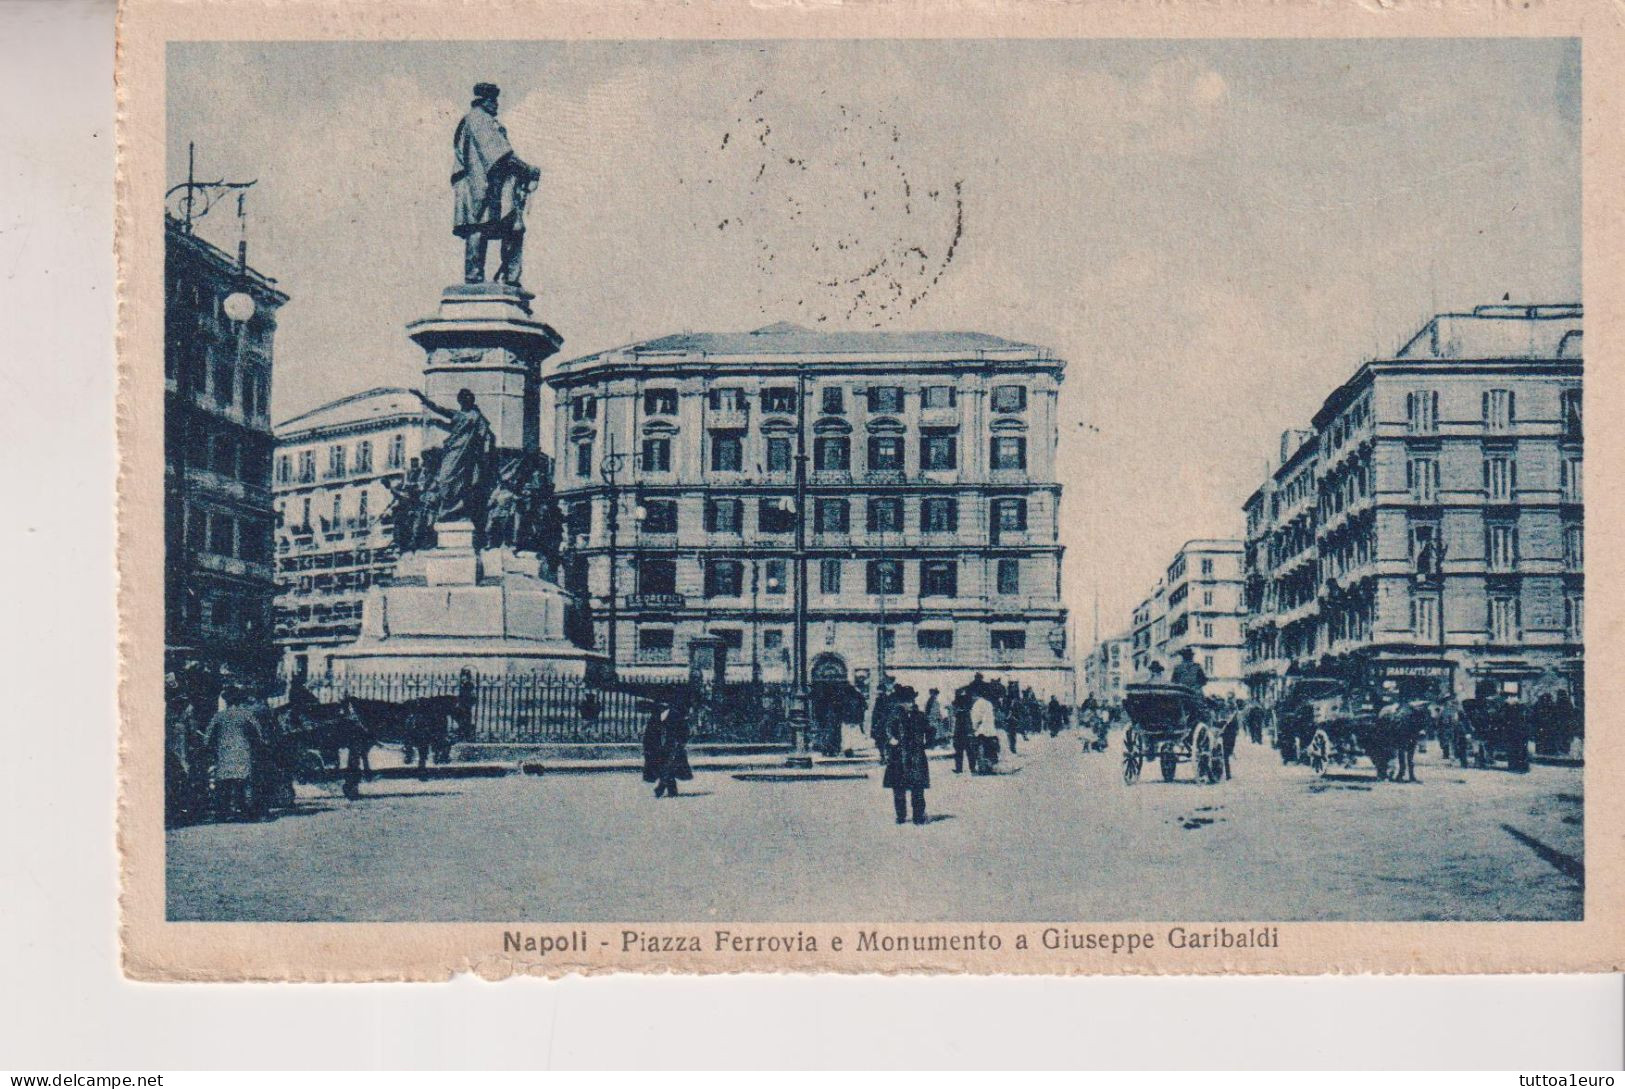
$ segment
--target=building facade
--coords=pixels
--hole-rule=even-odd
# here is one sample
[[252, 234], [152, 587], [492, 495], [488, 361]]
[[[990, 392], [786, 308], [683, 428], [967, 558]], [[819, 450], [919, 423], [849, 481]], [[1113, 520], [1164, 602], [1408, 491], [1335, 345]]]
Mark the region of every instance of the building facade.
[[276, 523], [275, 637], [285, 671], [299, 675], [326, 673], [328, 648], [352, 642], [360, 632], [362, 599], [370, 585], [391, 573], [395, 562], [390, 489], [416, 467], [424, 449], [438, 444], [447, 429], [444, 420], [426, 409], [415, 391], [402, 388], [378, 388], [340, 399], [279, 423], [275, 428], [276, 448], [272, 482]]
[[[1516, 684], [1583, 697], [1583, 546], [1582, 310], [1578, 305], [1538, 306], [1496, 305], [1435, 317], [1392, 358], [1369, 361], [1328, 397], [1314, 418], [1311, 436], [1248, 502], [1248, 592], [1258, 606], [1248, 634], [1249, 678], [1255, 694], [1268, 698], [1284, 668], [1357, 669], [1369, 678], [1396, 679], [1408, 689], [1469, 697], [1489, 686]], [[1313, 502], [1294, 485], [1312, 464]]]
[[277, 310], [289, 300], [271, 279], [246, 265], [246, 251], [234, 258], [191, 232], [182, 221], [165, 216], [165, 549], [166, 657], [172, 669], [190, 659], [214, 667], [225, 665], [250, 673], [268, 669], [272, 660], [272, 543], [271, 460], [273, 440], [268, 416]]
[[[591, 602], [597, 641], [619, 664], [653, 672], [685, 670], [689, 640], [710, 634], [724, 641], [734, 676], [786, 677], [793, 646], [796, 522], [803, 519], [807, 564], [807, 653], [812, 679], [864, 681], [882, 668], [905, 683], [941, 688], [962, 683], [977, 672], [1016, 679], [1044, 694], [1071, 695], [1072, 669], [1062, 602], [1057, 517], [1062, 488], [1055, 478], [1056, 397], [1065, 364], [1039, 348], [977, 333], [819, 333], [781, 324], [748, 334], [681, 334], [562, 363], [546, 379], [554, 391], [556, 479], [567, 520], [566, 587]], [[797, 458], [805, 456], [807, 510], [794, 510]]]
[[1084, 699], [1093, 699], [1096, 704], [1112, 707], [1119, 706], [1122, 701], [1124, 685], [1133, 680], [1133, 645], [1131, 636], [1120, 636], [1099, 641], [1085, 656], [1082, 665]]
[[1183, 544], [1152, 591], [1134, 610], [1130, 641], [1131, 680], [1146, 680], [1152, 663], [1160, 663], [1169, 674], [1182, 649], [1189, 648], [1208, 677], [1205, 693], [1216, 698], [1245, 696], [1243, 676], [1243, 546], [1241, 541], [1222, 539], [1196, 539]]

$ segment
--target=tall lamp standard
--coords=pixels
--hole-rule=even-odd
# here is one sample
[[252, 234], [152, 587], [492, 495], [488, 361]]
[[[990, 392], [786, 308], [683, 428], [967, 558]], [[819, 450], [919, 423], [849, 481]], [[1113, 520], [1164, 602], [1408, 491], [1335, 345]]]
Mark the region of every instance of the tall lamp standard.
[[794, 593], [793, 650], [793, 679], [787, 715], [791, 733], [791, 751], [786, 761], [789, 767], [809, 768], [813, 765], [807, 737], [810, 714], [808, 683], [808, 621], [806, 513], [807, 478], [806, 365], [798, 363], [796, 370], [797, 441], [795, 459], [795, 492], [793, 516], [795, 520], [793, 589]]
[[[613, 432], [608, 434], [606, 453], [599, 466], [601, 477], [606, 486], [608, 545], [608, 586], [607, 647], [610, 677], [615, 677], [618, 667], [618, 560], [619, 492], [616, 480], [630, 458], [635, 469], [641, 460], [640, 455], [627, 455], [615, 451]], [[647, 513], [646, 508], [640, 503], [634, 508], [634, 518], [640, 527]]]

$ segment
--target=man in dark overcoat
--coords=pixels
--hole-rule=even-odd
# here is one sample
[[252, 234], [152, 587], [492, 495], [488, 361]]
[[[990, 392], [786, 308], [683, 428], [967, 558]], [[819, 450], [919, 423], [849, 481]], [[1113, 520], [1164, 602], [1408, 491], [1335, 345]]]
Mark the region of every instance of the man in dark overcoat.
[[926, 744], [927, 729], [924, 715], [915, 704], [916, 694], [912, 687], [902, 686], [893, 691], [895, 712], [887, 720], [887, 733], [883, 738], [887, 759], [883, 787], [892, 790], [896, 823], [902, 824], [908, 821], [911, 807], [913, 824], [920, 825], [927, 823], [924, 791], [930, 787], [929, 766]]

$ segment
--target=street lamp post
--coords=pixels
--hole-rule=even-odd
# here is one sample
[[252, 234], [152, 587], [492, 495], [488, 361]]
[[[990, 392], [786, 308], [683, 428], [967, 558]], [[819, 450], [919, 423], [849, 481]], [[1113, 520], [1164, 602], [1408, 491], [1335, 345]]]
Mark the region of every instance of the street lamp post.
[[806, 435], [806, 373], [804, 364], [798, 364], [796, 371], [797, 443], [795, 461], [795, 503], [794, 568], [793, 679], [788, 711], [791, 739], [791, 751], [786, 761], [790, 767], [811, 768], [812, 759], [808, 745], [809, 705], [807, 648], [808, 632], [806, 517], [807, 462]]
[[[628, 455], [617, 452], [614, 445], [614, 436], [612, 432], [608, 434], [606, 453], [600, 464], [600, 474], [606, 486], [608, 545], [608, 566], [607, 594], [608, 602], [607, 631], [607, 647], [610, 677], [615, 676], [618, 668], [618, 569], [619, 493], [616, 480], [628, 461]], [[646, 509], [639, 503], [634, 512], [634, 518], [640, 527], [646, 515]], [[640, 460], [639, 455], [630, 455], [631, 461], [635, 468]]]

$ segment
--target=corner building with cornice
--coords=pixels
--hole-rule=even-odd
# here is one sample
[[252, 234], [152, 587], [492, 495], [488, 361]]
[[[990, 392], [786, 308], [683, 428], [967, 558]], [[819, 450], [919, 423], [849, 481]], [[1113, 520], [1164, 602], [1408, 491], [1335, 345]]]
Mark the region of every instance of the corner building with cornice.
[[[1072, 668], [1061, 596], [1056, 402], [1065, 364], [1043, 348], [976, 332], [817, 332], [780, 324], [746, 334], [675, 334], [560, 363], [545, 378], [554, 392], [556, 481], [567, 514], [565, 587], [590, 601], [598, 648], [612, 652], [620, 668], [675, 677], [688, 669], [688, 641], [705, 634], [722, 638], [732, 679], [787, 680], [792, 667], [796, 518], [804, 519], [807, 563], [807, 657], [812, 683], [845, 679], [867, 688], [879, 669], [921, 690], [955, 688], [979, 672], [1070, 699]], [[806, 456], [806, 510], [795, 510], [796, 457]]]

